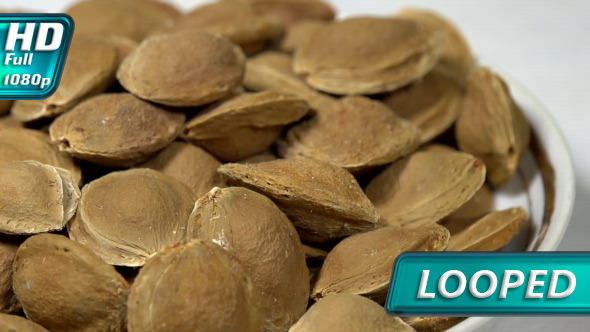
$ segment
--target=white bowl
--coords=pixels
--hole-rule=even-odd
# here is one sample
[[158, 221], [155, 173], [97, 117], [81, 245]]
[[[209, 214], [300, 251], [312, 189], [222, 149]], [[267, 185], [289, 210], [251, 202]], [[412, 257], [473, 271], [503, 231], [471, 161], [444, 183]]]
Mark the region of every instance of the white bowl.
[[[539, 100], [508, 75], [500, 73], [510, 87], [514, 99], [524, 113], [532, 129], [532, 138], [530, 147], [523, 157], [517, 175], [513, 181], [497, 192], [495, 207], [499, 209], [515, 206], [525, 206], [529, 212], [530, 224], [509, 244], [505, 250], [550, 251], [556, 250], [566, 231], [573, 209], [575, 190], [574, 170], [570, 151], [562, 133], [549, 111], [541, 104]], [[501, 318], [493, 317], [470, 317], [453, 327], [446, 332], [470, 332], [475, 331], [482, 332], [487, 331]]]

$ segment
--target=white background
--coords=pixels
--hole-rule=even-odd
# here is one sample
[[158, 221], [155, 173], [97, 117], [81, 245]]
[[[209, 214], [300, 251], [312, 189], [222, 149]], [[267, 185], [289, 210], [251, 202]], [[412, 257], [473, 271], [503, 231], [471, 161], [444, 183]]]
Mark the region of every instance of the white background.
[[[487, 60], [522, 83], [548, 107], [564, 132], [573, 153], [577, 176], [576, 203], [572, 220], [561, 246], [560, 250], [590, 250], [590, 225], [588, 218], [590, 211], [590, 95], [590, 1], [576, 0], [417, 0], [410, 1], [372, 0], [331, 0], [339, 12], [349, 14], [390, 14], [404, 6], [410, 5], [435, 9], [453, 20], [463, 31], [477, 56]], [[510, 331], [555, 331], [561, 330], [590, 331], [590, 318], [546, 318], [505, 318], [494, 328], [493, 332]], [[2, 0], [1, 6], [60, 12], [74, 1], [62, 0]], [[204, 1], [198, 0], [170, 0], [186, 10]]]

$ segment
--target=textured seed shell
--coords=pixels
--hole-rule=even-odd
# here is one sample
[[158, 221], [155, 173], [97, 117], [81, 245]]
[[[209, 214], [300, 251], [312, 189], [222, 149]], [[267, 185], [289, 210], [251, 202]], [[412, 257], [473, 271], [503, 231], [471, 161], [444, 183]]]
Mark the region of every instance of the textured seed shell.
[[[298, 77], [293, 71], [292, 67], [293, 61], [292, 56], [283, 52], [271, 50], [267, 50], [269, 51], [262, 52], [252, 57], [248, 58], [247, 63], [268, 67], [275, 69], [283, 73], [291, 75], [294, 77]], [[270, 88], [266, 88], [263, 90], [271, 90]]]
[[76, 217], [68, 226], [70, 238], [89, 247], [108, 263], [113, 265], [140, 266], [144, 264], [146, 259], [168, 245], [186, 241], [187, 237], [187, 221], [197, 197], [184, 184], [173, 178], [158, 171], [147, 169], [132, 169], [127, 171], [112, 172], [86, 185], [82, 191], [82, 195]]
[[299, 74], [308, 74], [307, 82], [316, 89], [337, 94], [372, 94], [392, 91], [422, 77], [433, 68], [442, 50], [442, 34], [436, 33], [412, 22], [390, 18], [358, 17], [330, 24], [320, 29], [296, 52], [294, 60], [294, 71]]
[[151, 0], [147, 1], [143, 0], [88, 0], [77, 3], [65, 11], [73, 17], [76, 23], [76, 33], [103, 35], [113, 35], [126, 37], [138, 42], [156, 29], [179, 15], [179, 12], [169, 5]]
[[273, 17], [287, 25], [291, 25], [304, 20], [311, 20], [330, 21], [334, 19], [335, 13], [329, 4], [320, 0], [235, 0], [233, 1], [248, 3], [257, 14]]
[[158, 0], [143, 0], [143, 2], [149, 2], [149, 5], [157, 9], [157, 10], [164, 11], [175, 19], [182, 14], [181, 10], [171, 3]]
[[494, 193], [490, 187], [485, 183], [474, 195], [473, 197], [462, 206], [443, 220], [441, 224], [450, 231], [451, 235], [453, 235], [466, 228], [488, 213], [492, 212], [494, 205]]
[[280, 50], [285, 52], [292, 53], [304, 45], [316, 32], [327, 24], [326, 22], [318, 20], [306, 20], [294, 24], [289, 27], [288, 28], [284, 37], [279, 46]]
[[[106, 41], [116, 48], [118, 55], [117, 62], [119, 66], [126, 56], [130, 54], [139, 44], [138, 42], [130, 38], [122, 36], [114, 35], [108, 35], [102, 36], [96, 38], [100, 38], [105, 41]], [[152, 1], [150, 0], [143, 0], [146, 1]]]
[[0, 129], [8, 127], [13, 128], [13, 127], [20, 128], [24, 127], [24, 123], [16, 119], [13, 115], [9, 114], [10, 115], [0, 116]]
[[189, 121], [183, 132], [183, 138], [194, 144], [201, 146], [222, 161], [236, 161], [265, 150], [279, 137], [284, 127], [289, 124], [298, 121], [309, 112], [309, 106], [304, 100], [295, 96], [274, 91], [267, 91], [263, 92], [243, 94], [213, 107]]
[[303, 244], [303, 250], [305, 254], [306, 260], [308, 266], [314, 266], [321, 265], [328, 253], [328, 251], [318, 248], [305, 244]]
[[116, 244], [106, 242], [106, 241], [91, 233], [83, 221], [81, 221], [81, 217], [79, 213], [77, 213], [72, 220], [67, 225], [67, 229], [69, 238], [89, 248], [97, 255], [107, 262], [119, 262], [125, 260], [125, 262], [129, 261], [131, 256], [135, 265], [143, 265], [145, 259], [142, 259], [140, 263], [136, 263], [137, 259], [135, 258], [136, 254], [117, 247]]
[[498, 250], [505, 246], [518, 233], [527, 217], [527, 212], [521, 207], [501, 211], [489, 213], [465, 229], [452, 236], [447, 250], [452, 251], [493, 251]]
[[305, 122], [290, 129], [287, 134], [286, 140], [279, 145], [279, 155], [285, 158], [312, 158], [331, 163], [355, 173], [392, 162], [416, 150], [420, 142], [417, 128], [407, 121], [395, 115], [390, 109], [380, 102], [371, 100], [365, 97], [355, 96], [345, 98], [327, 107], [317, 111], [316, 116]]
[[333, 74], [329, 73], [325, 74], [311, 74], [306, 77], [306, 82], [313, 87], [324, 92], [339, 95], [372, 95], [390, 92], [400, 88], [418, 80], [428, 73], [436, 64], [437, 55], [409, 59], [402, 67], [396, 67], [384, 70], [378, 73], [358, 73], [352, 72], [343, 74], [339, 73]]
[[72, 159], [69, 155], [59, 152], [57, 148], [52, 143], [48, 135], [39, 131], [20, 128], [0, 128], [0, 164], [12, 161], [33, 160], [57, 167], [67, 169], [79, 184], [81, 180], [81, 171], [74, 163]]
[[463, 317], [403, 317], [402, 320], [413, 328], [418, 332], [437, 332], [444, 331], [466, 319]]
[[246, 164], [253, 163], [258, 163], [276, 160], [278, 158], [271, 151], [267, 150], [251, 156], [250, 156], [239, 161], [237, 162]]
[[0, 313], [0, 332], [50, 332], [38, 324], [19, 316]]
[[286, 56], [281, 58], [275, 55], [269, 56], [265, 54], [249, 59], [248, 58], [243, 84], [248, 90], [257, 91], [274, 90], [295, 95], [307, 101], [311, 108], [317, 110], [332, 104], [337, 100], [336, 98], [320, 93], [311, 88], [287, 67]]
[[194, 227], [192, 232], [193, 237], [216, 243], [236, 257], [242, 264], [261, 295], [261, 303], [266, 315], [265, 331], [285, 331], [305, 313], [309, 297], [309, 274], [302, 246], [295, 229], [289, 220], [271, 200], [264, 196], [245, 188], [233, 187], [224, 189], [216, 188], [197, 201], [189, 220], [190, 227]]
[[380, 212], [384, 224], [394, 226], [420, 227], [428, 224], [437, 222], [456, 210], [470, 199], [482, 185], [485, 179], [485, 167], [481, 161], [466, 153], [455, 151], [449, 148], [439, 148], [435, 146], [414, 153], [398, 161], [387, 168], [374, 178], [365, 189], [366, 195]]
[[14, 101], [12, 100], [0, 100], [0, 116], [9, 112], [12, 106]]
[[[298, 120], [308, 112], [309, 106], [302, 100], [292, 95], [274, 91], [267, 91], [256, 93], [244, 93], [222, 103], [199, 115], [187, 124], [187, 128], [191, 129], [198, 126], [198, 133], [204, 136], [214, 131], [229, 132], [235, 131], [232, 125], [252, 126], [257, 128], [269, 126], [285, 125]], [[223, 122], [231, 122], [226, 124], [222, 127]]]
[[154, 157], [146, 162], [137, 167], [148, 168], [160, 171], [182, 182], [191, 188], [196, 197], [200, 197], [204, 195], [214, 187], [220, 187], [224, 186], [224, 182], [217, 173], [217, 169], [221, 164], [218, 160], [202, 149], [189, 143], [179, 142], [173, 142], [166, 148], [160, 152]]
[[132, 287], [128, 302], [128, 332], [162, 332], [173, 331], [177, 332], [216, 331], [261, 331], [264, 317], [259, 304], [258, 292], [242, 266], [219, 246], [209, 242], [194, 240], [183, 246], [172, 246], [165, 249], [149, 260], [139, 273]]
[[61, 183], [63, 187], [64, 196], [63, 197], [64, 219], [64, 223], [68, 221], [75, 215], [81, 196], [81, 192], [79, 187], [75, 179], [69, 171], [62, 168], [54, 167], [57, 171], [61, 180]]
[[248, 3], [236, 2], [222, 1], [201, 6], [182, 16], [170, 27], [164, 30], [172, 32], [190, 30], [205, 30], [209, 32], [223, 36], [240, 46], [245, 54], [252, 54], [260, 50], [270, 41], [281, 36], [284, 30], [284, 28], [280, 21], [267, 17], [256, 14]]
[[426, 28], [435, 31], [444, 31], [444, 49], [439, 61], [439, 65], [460, 82], [464, 82], [469, 73], [474, 67], [475, 61], [471, 52], [467, 41], [455, 25], [446, 18], [434, 12], [416, 9], [405, 9], [400, 12], [398, 16], [403, 19], [407, 19], [421, 24]]
[[472, 154], [479, 158], [486, 164], [488, 181], [497, 188], [509, 182], [515, 173], [519, 162], [530, 141], [530, 128], [522, 112], [513, 101], [508, 87], [500, 77], [487, 68], [481, 67], [472, 71], [468, 79], [467, 90], [461, 113], [456, 125], [456, 136], [458, 144], [461, 150]]
[[[14, 313], [20, 311], [22, 308], [16, 296], [13, 291], [12, 284], [12, 267], [15, 254], [18, 248], [17, 244], [4, 238], [0, 238], [0, 313]], [[2, 322], [1, 318], [0, 322]]]
[[[11, 112], [18, 120], [26, 122], [48, 117], [54, 117], [67, 111], [86, 98], [104, 91], [115, 81], [115, 74], [118, 64], [118, 51], [111, 43], [101, 39], [78, 35], [72, 41], [68, 53], [66, 64], [58, 88], [54, 94], [43, 100], [23, 100], [15, 102]], [[97, 2], [102, 2], [102, 0], [93, 0]]]
[[56, 119], [50, 126], [50, 136], [59, 149], [81, 159], [87, 160], [102, 165], [123, 167], [132, 165], [142, 161], [169, 144], [176, 138], [182, 129], [185, 119], [185, 114], [169, 112], [127, 93], [117, 93], [115, 94], [101, 94], [80, 104], [70, 111]]
[[0, 232], [11, 234], [33, 234], [51, 231], [61, 230], [74, 215], [80, 196], [80, 191], [73, 177], [65, 170], [59, 170], [55, 167], [30, 160], [32, 161], [17, 161], [0, 164]]
[[[327, 70], [331, 72], [337, 72], [345, 70], [361, 73], [372, 73], [380, 71], [398, 63], [405, 61], [419, 51], [425, 42], [432, 37], [430, 33], [426, 31], [420, 25], [397, 19], [370, 17], [356, 17], [332, 23], [321, 29], [295, 56], [294, 71], [306, 73], [321, 70]], [[328, 50], [329, 46], [335, 46], [339, 49]], [[353, 49], [363, 45], [366, 49]], [[361, 40], [370, 36], [370, 40]], [[330, 44], [320, 44], [327, 41]], [[363, 59], [363, 63], [356, 62]], [[326, 40], [330, 37], [335, 39]], [[313, 49], [317, 46], [322, 48]], [[397, 42], [396, 46], [393, 42]]]
[[399, 318], [388, 315], [383, 307], [371, 300], [364, 297], [352, 294], [335, 294], [327, 297], [314, 304], [308, 311], [288, 332], [318, 332], [329, 331], [352, 332], [360, 331], [393, 332], [415, 332], [415, 330], [404, 322]]
[[265, 195], [275, 202], [294, 224], [302, 239], [313, 242], [324, 242], [374, 228], [379, 218], [379, 214], [364, 194], [357, 182], [352, 175], [343, 169], [324, 162], [309, 159], [283, 160], [279, 160], [256, 164], [226, 164], [221, 166], [218, 171], [229, 185], [242, 186]]
[[129, 91], [143, 99], [171, 106], [199, 106], [213, 102], [229, 95], [241, 83], [244, 72], [245, 57], [241, 50], [226, 39], [222, 37], [198, 30], [187, 30], [171, 34], [160, 34], [147, 38], [132, 52], [125, 59], [117, 71], [117, 77], [120, 83]]
[[125, 331], [126, 300], [130, 287], [125, 280], [113, 267], [106, 264], [97, 256], [85, 247], [60, 235], [42, 234], [27, 239], [18, 249], [14, 263], [14, 289], [28, 318], [52, 331]]
[[394, 227], [386, 227], [360, 234], [354, 235], [343, 240], [331, 250], [325, 260], [317, 280], [313, 288], [311, 298], [320, 299], [334, 293], [350, 293], [368, 296], [378, 301], [384, 301], [395, 259], [402, 253], [406, 251], [441, 251], [445, 249], [449, 241], [450, 234], [443, 226], [432, 224], [415, 229]]
[[420, 129], [420, 138], [422, 142], [428, 142], [450, 128], [459, 116], [464, 95], [463, 88], [450, 76], [442, 70], [440, 66], [437, 66], [420, 81], [406, 87], [393, 92], [382, 99], [382, 102], [391, 108], [396, 114], [409, 121]]

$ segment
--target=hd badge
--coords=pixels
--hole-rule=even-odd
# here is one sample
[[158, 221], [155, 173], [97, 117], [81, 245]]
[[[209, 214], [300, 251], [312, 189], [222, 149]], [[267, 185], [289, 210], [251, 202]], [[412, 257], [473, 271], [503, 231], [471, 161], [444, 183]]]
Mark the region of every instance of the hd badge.
[[63, 14], [0, 14], [0, 44], [2, 48], [2, 54], [0, 54], [0, 99], [44, 99], [52, 95], [58, 87], [65, 63], [68, 51], [74, 30], [74, 22], [70, 16]]

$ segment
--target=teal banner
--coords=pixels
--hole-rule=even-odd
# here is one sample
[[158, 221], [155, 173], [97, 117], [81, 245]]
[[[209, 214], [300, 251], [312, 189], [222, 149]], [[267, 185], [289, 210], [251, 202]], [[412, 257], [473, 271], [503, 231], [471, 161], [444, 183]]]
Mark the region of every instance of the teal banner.
[[74, 30], [74, 23], [71, 17], [65, 14], [0, 14], [0, 99], [44, 99], [52, 95], [58, 87], [61, 77]]
[[516, 316], [539, 315], [590, 315], [590, 253], [572, 252], [450, 252], [412, 252], [401, 254], [394, 266], [385, 309], [392, 315], [399, 316]]

